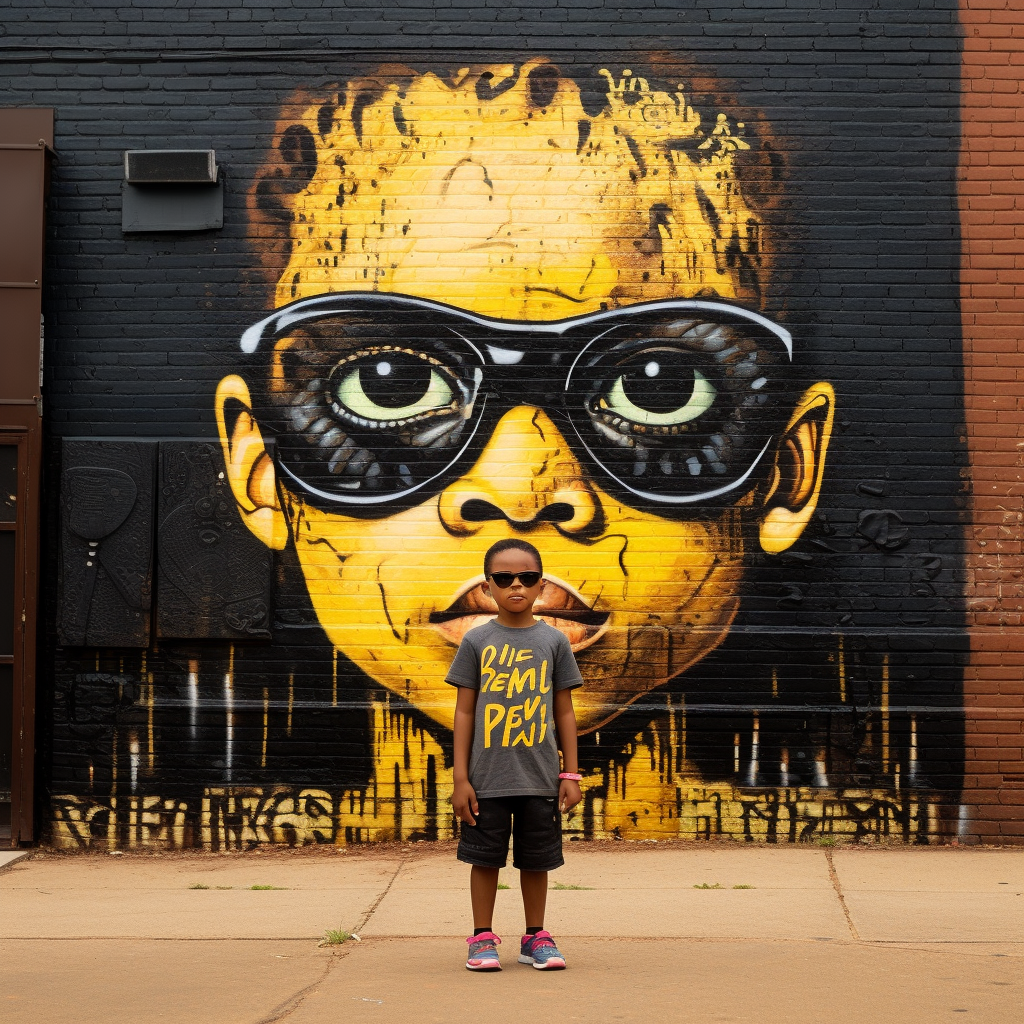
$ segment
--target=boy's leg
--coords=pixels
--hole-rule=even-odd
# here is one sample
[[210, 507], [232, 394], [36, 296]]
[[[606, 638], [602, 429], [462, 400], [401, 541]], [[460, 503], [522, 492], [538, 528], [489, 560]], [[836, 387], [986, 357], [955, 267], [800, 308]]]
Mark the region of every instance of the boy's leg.
[[538, 871], [520, 870], [520, 882], [523, 901], [526, 925], [527, 929], [543, 929], [546, 906], [546, 899], [548, 887], [548, 871]]
[[489, 868], [473, 865], [471, 871], [471, 896], [474, 924], [474, 929], [492, 929], [493, 912], [499, 877], [499, 868]]
[[499, 878], [499, 870], [506, 862], [512, 827], [512, 812], [508, 801], [501, 798], [480, 798], [475, 825], [462, 824], [457, 856], [459, 860], [472, 865], [470, 885], [475, 929], [490, 929]]
[[500, 869], [506, 863], [511, 827], [511, 809], [503, 799], [478, 798], [479, 808], [475, 825], [462, 824], [457, 858], [471, 865], [470, 887], [474, 922], [474, 934], [466, 938], [469, 947], [466, 967], [474, 971], [488, 971], [501, 970], [496, 946], [502, 941], [492, 932], [492, 920]]
[[531, 796], [519, 798], [513, 815], [514, 865], [519, 869], [526, 921], [526, 933], [522, 938], [519, 962], [543, 970], [564, 969], [566, 964], [553, 939], [543, 926], [546, 907], [548, 872], [563, 864], [562, 849], [561, 820], [555, 799]]
[[491, 925], [498, 881], [499, 869], [474, 865], [471, 870], [470, 886], [474, 923], [474, 934], [467, 938], [468, 948], [466, 967], [472, 971], [492, 971], [501, 969], [496, 945], [500, 943], [500, 939], [493, 933]]

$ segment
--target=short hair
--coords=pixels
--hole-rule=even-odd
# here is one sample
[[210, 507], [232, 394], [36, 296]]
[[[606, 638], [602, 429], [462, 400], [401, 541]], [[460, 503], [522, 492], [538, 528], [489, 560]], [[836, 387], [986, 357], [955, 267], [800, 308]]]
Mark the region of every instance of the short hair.
[[536, 547], [527, 541], [516, 538], [507, 538], [496, 542], [489, 547], [484, 556], [484, 573], [485, 577], [489, 576], [494, 556], [508, 550], [520, 550], [533, 556], [536, 561], [538, 570], [543, 572], [543, 565], [540, 553]]

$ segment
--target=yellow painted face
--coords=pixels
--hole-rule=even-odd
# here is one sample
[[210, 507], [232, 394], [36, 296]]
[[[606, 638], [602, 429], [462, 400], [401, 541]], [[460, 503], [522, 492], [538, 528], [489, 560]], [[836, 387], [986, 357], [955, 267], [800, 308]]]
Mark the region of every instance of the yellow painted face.
[[[543, 554], [546, 583], [533, 613], [568, 633], [587, 684], [574, 698], [580, 729], [594, 728], [646, 692], [701, 658], [722, 640], [735, 614], [742, 563], [739, 510], [711, 522], [672, 522], [624, 506], [587, 481], [554, 423], [542, 411], [522, 405], [505, 415], [473, 470], [433, 499], [384, 520], [348, 519], [297, 503], [289, 505], [298, 556], [321, 623], [336, 645], [372, 677], [409, 699], [438, 722], [452, 726], [455, 702], [443, 679], [462, 633], [497, 613], [493, 599], [483, 593], [482, 559], [491, 543], [514, 534], [508, 522], [471, 523], [464, 515], [468, 500], [488, 500], [523, 522], [534, 518], [539, 502], [563, 501], [568, 486], [575, 506], [584, 510], [572, 522], [583, 538], [551, 524], [540, 525], [527, 535]], [[605, 614], [604, 622], [589, 624], [559, 614], [589, 609]], [[443, 612], [463, 614], [431, 624]], [[598, 521], [604, 526], [596, 535], [589, 529]]]
[[[607, 84], [604, 109], [594, 116], [585, 111], [578, 86], [542, 59], [520, 66], [465, 69], [453, 80], [397, 73], [352, 84], [330, 104], [319, 98], [298, 106], [281, 137], [316, 160], [307, 184], [281, 201], [290, 214], [290, 258], [275, 290], [277, 306], [330, 292], [376, 290], [444, 302], [470, 312], [508, 320], [545, 321], [657, 299], [702, 297], [754, 303], [768, 275], [768, 249], [760, 216], [745, 200], [734, 162], [747, 146], [725, 114], [708, 126], [688, 104], [684, 87], [659, 90], [631, 72], [600, 72]], [[499, 420], [476, 463], [438, 494], [388, 517], [358, 518], [314, 508], [275, 477], [256, 420], [244, 414], [230, 427], [223, 411], [228, 399], [251, 406], [246, 383], [233, 376], [220, 385], [219, 417], [229, 475], [243, 516], [254, 533], [278, 548], [291, 536], [321, 625], [339, 650], [372, 677], [447, 727], [453, 723], [454, 700], [443, 679], [462, 634], [497, 611], [482, 585], [483, 552], [497, 539], [523, 534], [542, 551], [546, 581], [535, 611], [569, 635], [587, 684], [574, 700], [581, 731], [594, 730], [640, 696], [697, 662], [722, 641], [736, 613], [744, 560], [744, 519], [759, 518], [764, 548], [777, 552], [793, 542], [814, 510], [832, 415], [832, 390], [821, 384], [806, 395], [790, 423], [789, 465], [776, 470], [774, 509], [740, 490], [732, 508], [710, 519], [672, 519], [623, 503], [590, 478], [548, 412], [531, 404], [516, 405]], [[275, 347], [269, 387], [279, 386], [292, 338], [282, 338]], [[570, 521], [548, 521], [542, 511], [558, 502], [574, 510]], [[482, 520], [472, 514], [473, 502], [501, 510], [502, 517]]]

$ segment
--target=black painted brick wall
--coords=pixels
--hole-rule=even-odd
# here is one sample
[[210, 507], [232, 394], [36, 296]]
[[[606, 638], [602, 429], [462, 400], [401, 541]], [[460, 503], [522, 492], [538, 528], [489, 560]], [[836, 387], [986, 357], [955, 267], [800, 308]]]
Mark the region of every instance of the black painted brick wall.
[[[543, 53], [567, 65], [598, 50], [617, 62], [646, 49], [677, 52], [733, 83], [741, 104], [769, 118], [788, 162], [797, 217], [792, 285], [779, 312], [793, 329], [807, 380], [829, 379], [839, 394], [839, 415], [819, 515], [792, 553], [754, 566], [732, 656], [724, 647], [717, 664], [744, 665], [777, 647], [823, 641], [845, 631], [864, 647], [887, 651], [912, 679], [915, 659], [933, 660], [929, 701], [956, 706], [961, 696], [962, 377], [958, 300], [959, 232], [956, 205], [960, 44], [956, 4], [945, 0], [704, 2], [700, 0], [642, 0], [631, 4], [578, 0], [531, 6], [481, 0], [366, 2], [9, 3], [0, 6], [0, 86], [5, 104], [56, 107], [56, 165], [49, 211], [46, 301], [46, 412], [51, 436], [212, 437], [215, 383], [232, 367], [239, 333], [269, 305], [248, 235], [244, 193], [268, 146], [278, 103], [297, 85], [329, 81], [383, 60], [442, 62], [456, 68], [485, 51], [488, 59]], [[127, 148], [215, 147], [226, 178], [225, 228], [196, 236], [124, 236], [120, 226], [121, 154]], [[63, 718], [71, 677], [84, 666], [81, 653], [68, 650], [43, 660], [43, 685], [55, 694], [52, 724], [43, 723], [43, 780], [52, 791], [83, 791], [82, 760]], [[861, 512], [896, 510], [911, 532], [897, 559], [855, 534]], [[302, 598], [283, 596], [278, 626], [310, 622]], [[953, 725], [940, 774], [955, 784], [960, 739]], [[731, 670], [704, 666], [715, 687], [727, 692]], [[351, 725], [358, 748], [366, 725]]]

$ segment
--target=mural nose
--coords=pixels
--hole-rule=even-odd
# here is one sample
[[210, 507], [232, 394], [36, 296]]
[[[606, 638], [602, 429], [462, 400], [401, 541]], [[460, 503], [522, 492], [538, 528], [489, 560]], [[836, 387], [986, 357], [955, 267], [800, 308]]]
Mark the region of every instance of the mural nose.
[[[470, 498], [463, 505], [461, 510], [462, 518], [467, 522], [483, 522], [504, 519], [517, 526], [518, 521], [510, 517], [501, 509], [486, 499]], [[530, 524], [543, 522], [562, 523], [569, 522], [577, 515], [573, 506], [565, 502], [555, 502], [544, 507], [530, 520]]]
[[470, 472], [445, 489], [439, 500], [439, 513], [444, 524], [452, 533], [473, 534], [486, 522], [505, 519], [515, 530], [526, 532], [546, 523], [556, 524], [564, 533], [592, 534], [604, 519], [600, 502], [560, 431], [546, 413], [535, 407], [517, 406], [500, 420], [481, 456]]

